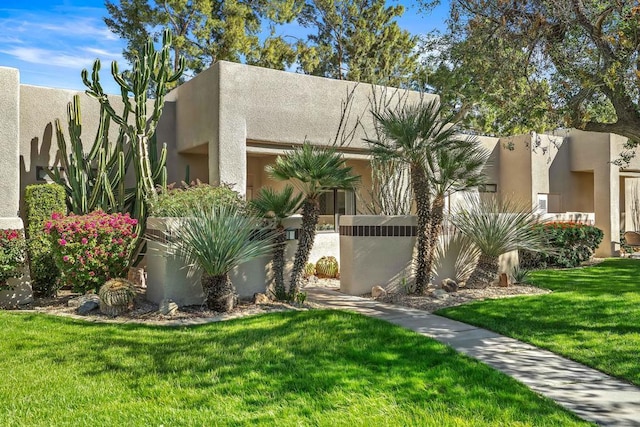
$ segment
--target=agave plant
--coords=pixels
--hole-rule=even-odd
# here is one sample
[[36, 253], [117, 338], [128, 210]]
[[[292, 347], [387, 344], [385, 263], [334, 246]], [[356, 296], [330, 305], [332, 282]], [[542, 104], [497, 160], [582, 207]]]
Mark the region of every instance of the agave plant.
[[297, 212], [300, 207], [303, 196], [301, 193], [294, 196], [294, 188], [290, 185], [286, 185], [284, 189], [279, 192], [269, 187], [261, 188], [256, 198], [250, 202], [250, 206], [259, 214], [264, 217], [274, 221], [276, 232], [273, 254], [273, 264], [275, 284], [274, 295], [276, 299], [282, 300], [286, 300], [288, 296], [284, 279], [284, 269], [285, 263], [284, 256], [286, 245], [286, 232], [283, 224], [283, 220]]
[[229, 273], [234, 267], [258, 257], [269, 254], [273, 250], [275, 230], [263, 228], [261, 218], [248, 214], [238, 212], [236, 207], [225, 205], [214, 205], [209, 208], [194, 210], [190, 216], [184, 218], [181, 226], [173, 232], [171, 244], [190, 266], [199, 267], [202, 271], [202, 284], [207, 307], [216, 311], [223, 312], [232, 310], [237, 300], [234, 285], [230, 282]]
[[267, 171], [273, 178], [284, 181], [290, 180], [304, 196], [302, 204], [302, 224], [291, 277], [289, 291], [293, 300], [299, 292], [304, 271], [315, 239], [320, 210], [319, 200], [322, 193], [332, 189], [352, 189], [360, 182], [360, 176], [352, 174], [352, 168], [345, 165], [345, 158], [332, 148], [314, 146], [306, 141], [303, 145], [277, 158], [275, 164], [268, 166]]
[[525, 249], [535, 251], [544, 251], [548, 249], [541, 235], [535, 231], [533, 226], [539, 222], [535, 211], [530, 205], [496, 197], [478, 197], [466, 196], [465, 201], [465, 206], [457, 211], [452, 218], [452, 222], [460, 231], [471, 239], [480, 252], [477, 265], [466, 282], [468, 288], [484, 288], [497, 279], [499, 268], [498, 259], [500, 255], [514, 250]]

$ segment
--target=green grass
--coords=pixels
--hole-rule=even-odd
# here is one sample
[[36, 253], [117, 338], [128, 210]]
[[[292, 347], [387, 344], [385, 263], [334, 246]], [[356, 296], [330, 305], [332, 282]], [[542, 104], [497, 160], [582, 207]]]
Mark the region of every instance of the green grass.
[[381, 426], [570, 426], [587, 424], [508, 377], [431, 340], [382, 321], [344, 312], [310, 311], [271, 314], [204, 326], [176, 329], [129, 325], [94, 324], [41, 315], [0, 313], [0, 356], [0, 426], [160, 426], [266, 425]]
[[530, 283], [553, 290], [552, 294], [495, 300], [488, 300], [442, 310], [437, 313], [455, 319], [476, 325], [534, 344], [640, 386], [640, 261], [627, 259], [610, 259], [593, 267], [564, 270], [547, 270], [530, 273]]

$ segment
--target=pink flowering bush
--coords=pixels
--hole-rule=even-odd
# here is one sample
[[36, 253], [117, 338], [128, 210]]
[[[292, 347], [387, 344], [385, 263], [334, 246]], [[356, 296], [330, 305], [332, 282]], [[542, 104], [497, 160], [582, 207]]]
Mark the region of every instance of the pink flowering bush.
[[53, 214], [52, 219], [45, 224], [45, 231], [49, 234], [52, 245], [54, 260], [61, 272], [62, 286], [69, 285], [76, 291], [83, 292], [93, 289], [97, 292], [102, 284], [110, 279], [123, 276], [128, 265], [130, 256], [136, 237], [137, 220], [132, 218], [127, 214], [108, 214], [99, 210], [89, 214], [80, 216], [73, 215], [65, 216], [58, 214]]
[[23, 272], [23, 267], [26, 260], [25, 255], [26, 244], [24, 236], [21, 230], [5, 229], [7, 230], [0, 230], [0, 290], [11, 289], [7, 282], [11, 278], [17, 278], [22, 276]]

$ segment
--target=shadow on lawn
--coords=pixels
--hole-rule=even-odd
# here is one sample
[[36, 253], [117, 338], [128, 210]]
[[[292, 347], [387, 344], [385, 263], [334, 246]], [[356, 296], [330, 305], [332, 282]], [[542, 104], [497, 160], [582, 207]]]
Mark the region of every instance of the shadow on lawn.
[[[330, 311], [276, 313], [209, 325], [176, 329], [131, 325], [90, 324], [34, 315], [20, 316], [21, 328], [31, 335], [27, 349], [31, 357], [75, 369], [97, 381], [108, 375], [121, 375], [126, 378], [133, 394], [141, 396], [170, 392], [172, 387], [194, 390], [180, 398], [180, 408], [197, 409], [215, 399], [240, 398], [246, 411], [246, 421], [268, 421], [286, 406], [299, 406], [301, 417], [310, 417], [318, 411], [339, 411], [344, 405], [358, 405], [357, 396], [379, 396], [406, 410], [425, 410], [425, 405], [439, 405], [448, 410], [481, 414], [482, 419], [502, 420], [503, 411], [510, 411], [515, 419], [529, 420], [532, 416], [547, 417], [550, 422], [568, 419], [546, 400], [532, 397], [526, 388], [515, 381], [434, 341], [381, 321], [349, 313]], [[42, 333], [44, 323], [64, 331], [60, 334]], [[340, 401], [345, 396], [356, 397], [354, 402]]]
[[640, 340], [640, 260], [612, 259], [591, 267], [574, 269], [537, 271], [531, 274], [531, 283], [553, 290], [551, 294], [478, 302], [442, 310], [436, 313], [498, 332], [551, 350], [610, 374], [640, 385], [640, 356], [637, 350]]

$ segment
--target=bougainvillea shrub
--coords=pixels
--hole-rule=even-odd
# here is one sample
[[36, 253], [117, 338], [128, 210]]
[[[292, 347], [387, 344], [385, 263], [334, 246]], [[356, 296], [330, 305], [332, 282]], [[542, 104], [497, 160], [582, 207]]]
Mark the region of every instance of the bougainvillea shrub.
[[102, 284], [110, 279], [123, 276], [129, 264], [129, 259], [135, 243], [137, 220], [132, 218], [127, 214], [116, 213], [108, 214], [102, 211], [96, 211], [87, 215], [77, 216], [72, 214], [65, 216], [58, 214], [52, 215], [52, 219], [45, 224], [45, 231], [49, 234], [52, 244], [54, 260], [61, 272], [62, 286], [71, 286], [75, 291], [84, 292], [92, 289], [97, 292]]
[[603, 238], [603, 232], [595, 226], [569, 222], [552, 222], [536, 225], [535, 229], [544, 237], [548, 245], [552, 250], [548, 253], [540, 253], [523, 250], [519, 251], [520, 265], [529, 268], [563, 267], [568, 268], [577, 266], [581, 263], [590, 259]]
[[5, 229], [0, 231], [0, 290], [12, 289], [8, 283], [8, 279], [21, 277], [23, 273], [23, 267], [26, 260], [25, 255], [26, 244], [22, 230]]

